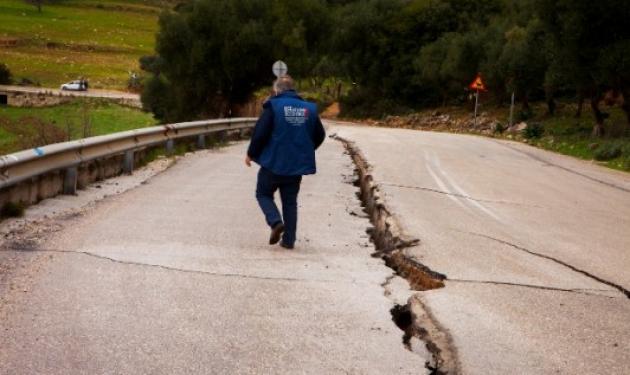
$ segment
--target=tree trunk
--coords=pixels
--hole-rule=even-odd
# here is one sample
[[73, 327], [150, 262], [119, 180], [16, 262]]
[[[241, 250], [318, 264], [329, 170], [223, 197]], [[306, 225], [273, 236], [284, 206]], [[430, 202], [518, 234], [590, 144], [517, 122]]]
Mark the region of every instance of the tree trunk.
[[555, 114], [556, 109], [556, 105], [554, 95], [554, 90], [551, 88], [546, 88], [546, 96], [548, 109], [547, 111], [547, 115], [552, 116]]
[[577, 110], [575, 116], [576, 118], [580, 118], [582, 114], [585, 97], [584, 92], [581, 90], [579, 90], [578, 93], [578, 105]]
[[556, 107], [555, 99], [552, 97], [547, 100], [548, 110], [548, 114], [549, 116], [553, 116], [555, 115]]
[[604, 132], [604, 128], [603, 128], [605, 116], [599, 109], [599, 104], [601, 99], [601, 95], [596, 94], [591, 97], [591, 107], [593, 111], [596, 123], [593, 128], [592, 135], [594, 137], [601, 137]]
[[529, 98], [527, 93], [524, 93], [522, 97], [522, 108], [523, 112], [530, 112], [531, 108], [529, 104]]
[[625, 88], [621, 90], [621, 94], [623, 102], [621, 105], [621, 109], [626, 113], [626, 118], [627, 120], [626, 125], [624, 129], [624, 134], [627, 135], [625, 136], [630, 135], [630, 88]]
[[622, 89], [623, 103], [621, 107], [625, 113], [627, 118], [627, 122], [625, 131], [626, 135], [630, 132], [630, 88]]

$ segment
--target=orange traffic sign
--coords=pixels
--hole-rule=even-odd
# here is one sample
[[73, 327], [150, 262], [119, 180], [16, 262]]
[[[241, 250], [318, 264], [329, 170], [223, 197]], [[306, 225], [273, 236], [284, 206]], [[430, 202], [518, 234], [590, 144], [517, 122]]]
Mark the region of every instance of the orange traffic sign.
[[486, 91], [486, 89], [485, 84], [484, 84], [482, 79], [481, 74], [478, 74], [475, 79], [469, 86], [470, 89], [480, 91]]

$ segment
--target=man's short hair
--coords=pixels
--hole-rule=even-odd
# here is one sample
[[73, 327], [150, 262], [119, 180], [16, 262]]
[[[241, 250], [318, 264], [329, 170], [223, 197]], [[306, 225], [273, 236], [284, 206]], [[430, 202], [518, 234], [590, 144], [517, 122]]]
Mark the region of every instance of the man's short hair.
[[277, 93], [281, 93], [288, 90], [293, 90], [294, 88], [294, 82], [292, 78], [288, 75], [283, 75], [278, 78], [274, 83], [274, 88]]

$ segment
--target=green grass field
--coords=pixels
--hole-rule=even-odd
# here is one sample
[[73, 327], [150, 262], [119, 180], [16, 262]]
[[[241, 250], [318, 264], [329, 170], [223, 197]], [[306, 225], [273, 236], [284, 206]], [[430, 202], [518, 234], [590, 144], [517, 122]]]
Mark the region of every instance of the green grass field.
[[138, 71], [138, 58], [153, 53], [158, 16], [165, 2], [157, 0], [64, 0], [55, 4], [44, 4], [40, 14], [34, 6], [27, 4], [22, 0], [0, 0], [0, 38], [14, 38], [18, 40], [16, 47], [0, 47], [0, 61], [8, 65], [14, 76], [14, 81], [25, 77], [46, 87], [57, 87], [63, 83], [83, 76], [89, 79], [92, 88], [104, 88], [125, 89], [130, 71]]
[[[70, 138], [75, 139], [82, 137], [81, 124], [85, 114], [89, 117], [91, 125], [90, 135], [94, 136], [156, 125], [157, 121], [150, 114], [134, 109], [102, 101], [85, 101], [79, 100], [72, 103], [58, 106], [39, 108], [26, 108], [4, 107], [0, 108], [0, 117], [8, 117], [12, 119], [29, 116], [37, 117], [54, 124], [62, 130], [67, 131], [70, 123]], [[15, 136], [0, 127], [0, 154], [18, 151], [20, 147], [16, 144]]]

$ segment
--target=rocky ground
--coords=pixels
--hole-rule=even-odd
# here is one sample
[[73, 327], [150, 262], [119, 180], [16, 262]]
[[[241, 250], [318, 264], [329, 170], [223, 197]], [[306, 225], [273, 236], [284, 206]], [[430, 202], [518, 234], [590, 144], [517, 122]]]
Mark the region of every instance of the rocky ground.
[[472, 114], [465, 113], [446, 113], [436, 110], [429, 113], [418, 113], [402, 116], [388, 116], [381, 120], [367, 120], [370, 125], [409, 129], [441, 131], [459, 133], [476, 133], [490, 135], [504, 132], [510, 134], [518, 134], [528, 127], [527, 123], [521, 122], [509, 127], [498, 120], [487, 112], [480, 113], [476, 120]]

